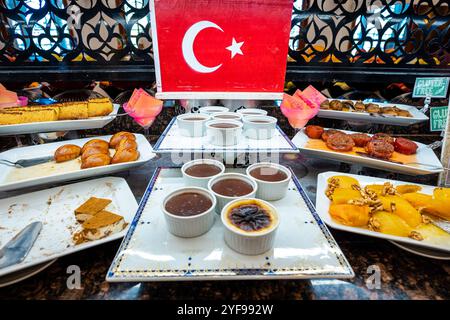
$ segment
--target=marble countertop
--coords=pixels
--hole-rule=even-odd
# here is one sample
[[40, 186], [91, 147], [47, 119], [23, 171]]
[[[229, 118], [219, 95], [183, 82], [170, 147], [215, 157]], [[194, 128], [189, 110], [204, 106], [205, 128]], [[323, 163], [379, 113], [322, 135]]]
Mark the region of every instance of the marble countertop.
[[[355, 272], [355, 278], [347, 280], [288, 280], [246, 281], [244, 287], [240, 281], [217, 281], [137, 283], [119, 284], [105, 282], [105, 275], [121, 242], [116, 241], [61, 258], [40, 273], [26, 280], [0, 289], [0, 299], [162, 299], [326, 299], [450, 299], [450, 262], [426, 258], [403, 251], [387, 241], [338, 231], [330, 230]], [[337, 171], [368, 175], [392, 177], [392, 174], [342, 163], [322, 160], [306, 159], [299, 155], [283, 156], [282, 163], [291, 166], [313, 202], [315, 198], [317, 173], [328, 171]], [[170, 159], [165, 156], [147, 164], [139, 169], [118, 174], [127, 180], [137, 199], [141, 198], [154, 169], [158, 166], [167, 166], [171, 164]], [[81, 273], [81, 289], [69, 289], [67, 285], [68, 277], [67, 268], [72, 265], [80, 266]], [[380, 271], [380, 288], [371, 290], [365, 283], [372, 274], [371, 267], [376, 266]], [[423, 182], [420, 177], [396, 176], [397, 179]], [[0, 198], [16, 194], [12, 192], [0, 194]], [[35, 188], [19, 192], [30, 192], [41, 188]]]

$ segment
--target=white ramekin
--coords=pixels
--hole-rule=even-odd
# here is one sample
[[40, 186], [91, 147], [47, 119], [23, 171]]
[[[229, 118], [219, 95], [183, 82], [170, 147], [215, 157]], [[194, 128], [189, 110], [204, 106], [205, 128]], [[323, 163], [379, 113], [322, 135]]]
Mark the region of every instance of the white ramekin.
[[[232, 120], [241, 121], [243, 115], [235, 112], [218, 112], [213, 114], [212, 115], [212, 119], [215, 120]], [[234, 118], [220, 118], [220, 116], [229, 116]]]
[[[203, 137], [206, 133], [206, 129], [205, 124], [210, 120], [210, 116], [206, 114], [192, 113], [188, 113], [177, 116], [177, 124], [180, 131], [181, 135], [189, 137]], [[199, 116], [205, 119], [203, 120], [194, 121], [192, 120], [185, 120], [188, 118], [198, 118]]]
[[[246, 116], [242, 119], [244, 126], [243, 125], [244, 135], [251, 139], [265, 140], [270, 139], [275, 135], [276, 129], [277, 119], [273, 117], [261, 115], [262, 116]], [[256, 123], [251, 121], [256, 120], [269, 121], [266, 123]]]
[[227, 245], [232, 249], [242, 254], [249, 255], [258, 255], [268, 251], [273, 247], [277, 230], [280, 222], [278, 213], [275, 207], [266, 201], [251, 198], [248, 200], [255, 200], [260, 201], [272, 209], [276, 220], [270, 228], [261, 232], [248, 233], [238, 228], [227, 221], [226, 214], [229, 208], [242, 199], [238, 199], [228, 203], [221, 211], [221, 220], [224, 227], [224, 239]]
[[221, 106], [206, 106], [204, 107], [200, 107], [198, 111], [199, 113], [203, 113], [211, 115], [220, 112], [228, 112], [229, 110], [228, 108]]
[[243, 117], [261, 115], [267, 115], [268, 112], [264, 110], [255, 108], [248, 108], [246, 109], [240, 109], [236, 111], [238, 113], [243, 115]]
[[[181, 169], [184, 181], [187, 186], [194, 186], [198, 187], [207, 188], [209, 180], [214, 177], [224, 173], [225, 171], [225, 167], [223, 163], [219, 161], [211, 159], [199, 159], [193, 160], [188, 162], [183, 165]], [[216, 175], [211, 176], [207, 177], [197, 177], [186, 174], [185, 170], [192, 166], [198, 164], [209, 164], [214, 165], [220, 168], [221, 172]]]
[[[165, 197], [162, 203], [162, 209], [166, 222], [167, 227], [169, 232], [176, 236], [183, 237], [197, 237], [209, 231], [214, 223], [215, 215], [214, 213], [217, 202], [216, 197], [209, 191], [203, 188], [197, 187], [184, 187], [173, 191]], [[174, 196], [186, 192], [195, 192], [203, 194], [212, 200], [212, 205], [210, 209], [200, 214], [193, 216], [179, 216], [169, 213], [165, 208], [167, 201]]]
[[[271, 201], [279, 200], [285, 197], [292, 175], [290, 170], [284, 166], [278, 164], [267, 162], [260, 162], [249, 166], [246, 170], [247, 175], [254, 179], [258, 183], [257, 197], [264, 200]], [[260, 167], [269, 167], [283, 171], [287, 176], [287, 178], [281, 181], [272, 182], [268, 181], [261, 180], [251, 176], [250, 172], [255, 169]]]
[[[207, 135], [211, 144], [218, 146], [227, 146], [236, 145], [240, 139], [242, 135], [242, 129], [243, 125], [242, 122], [234, 120], [211, 120], [206, 123]], [[234, 128], [217, 128], [210, 126], [216, 123], [228, 123], [238, 125]]]
[[[257, 190], [258, 186], [255, 180], [248, 176], [243, 174], [237, 173], [226, 173], [216, 176], [209, 180], [208, 185], [208, 190], [215, 196], [217, 200], [217, 204], [216, 211], [219, 215], [224, 206], [228, 203], [236, 199], [246, 198], [250, 198], [255, 197]], [[226, 179], [237, 179], [242, 180], [248, 183], [253, 187], [253, 191], [249, 194], [237, 197], [231, 197], [219, 194], [212, 190], [212, 186], [217, 182]]]

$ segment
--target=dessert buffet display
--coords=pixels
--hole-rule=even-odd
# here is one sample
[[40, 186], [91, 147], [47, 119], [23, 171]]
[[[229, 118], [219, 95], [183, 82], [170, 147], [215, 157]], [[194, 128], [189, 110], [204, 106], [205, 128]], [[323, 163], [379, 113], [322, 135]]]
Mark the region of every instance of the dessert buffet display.
[[228, 112], [226, 107], [211, 107], [200, 107], [198, 113], [188, 113], [180, 115], [170, 123], [154, 147], [155, 152], [160, 153], [183, 152], [201, 153], [206, 152], [241, 153], [269, 152], [286, 153], [297, 153], [297, 149], [277, 125], [277, 119], [266, 115], [266, 111], [258, 109], [245, 109], [234, 112]]
[[[120, 132], [114, 135], [72, 140], [69, 142], [57, 142], [13, 149], [0, 153], [0, 191], [4, 191], [50, 183], [66, 181], [122, 171], [144, 164], [155, 156], [149, 143], [143, 135]], [[15, 164], [25, 160], [32, 165], [25, 167], [14, 166]]]
[[[182, 280], [266, 279], [290, 278], [294, 279], [317, 278], [348, 278], [353, 276], [352, 270], [336, 243], [319, 218], [297, 179], [288, 168], [274, 163], [259, 163], [247, 169], [224, 169], [219, 163], [204, 159], [186, 163], [181, 170], [177, 168], [157, 168], [144, 196], [134, 220], [107, 274], [107, 281], [128, 282]], [[200, 178], [202, 187], [192, 185], [194, 176]], [[268, 193], [269, 187], [274, 193]], [[140, 252], [139, 256], [132, 252]]]
[[413, 106], [398, 104], [365, 102], [352, 100], [331, 99], [327, 99], [320, 103], [320, 109], [317, 115], [318, 117], [353, 121], [362, 121], [383, 124], [406, 126], [425, 121], [429, 119], [426, 115]]
[[412, 245], [450, 252], [450, 236], [449, 232], [450, 208], [450, 189], [402, 182], [370, 177], [346, 174], [335, 172], [328, 172], [319, 174], [318, 181], [316, 207], [319, 214], [329, 226], [338, 229], [370, 236], [382, 238]]
[[124, 178], [107, 177], [103, 178], [76, 183], [0, 200], [0, 243], [5, 244], [29, 223], [41, 220], [43, 226], [41, 231], [29, 253], [21, 263], [0, 269], [0, 277], [8, 274], [50, 261], [56, 258], [108, 242], [123, 237], [127, 226], [132, 220], [138, 206], [134, 196]]
[[68, 102], [45, 105], [10, 107], [0, 109], [0, 135], [19, 134], [58, 131], [78, 130], [85, 129], [101, 128], [113, 120], [117, 114], [120, 105], [113, 105], [108, 98], [97, 98], [82, 102]]
[[292, 141], [304, 154], [347, 162], [358, 163], [376, 168], [410, 174], [429, 174], [442, 172], [444, 168], [432, 149], [423, 144], [400, 137], [396, 138], [384, 133], [378, 133], [374, 135], [356, 132], [323, 128], [319, 126], [307, 126], [294, 137]]

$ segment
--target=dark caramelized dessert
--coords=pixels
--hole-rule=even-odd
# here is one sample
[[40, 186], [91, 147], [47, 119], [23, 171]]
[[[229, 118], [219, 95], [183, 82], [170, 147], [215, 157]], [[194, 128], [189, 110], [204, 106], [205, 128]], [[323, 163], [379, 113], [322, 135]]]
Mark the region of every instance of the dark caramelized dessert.
[[201, 163], [201, 164], [192, 165], [185, 170], [185, 173], [190, 176], [197, 177], [209, 177], [214, 176], [220, 173], [222, 169], [215, 165], [205, 163]]
[[211, 208], [212, 204], [211, 199], [203, 194], [194, 192], [185, 192], [172, 197], [167, 201], [165, 205], [165, 209], [170, 213], [174, 215], [181, 216], [192, 216], [200, 214], [206, 211]]
[[252, 232], [262, 231], [271, 227], [276, 222], [276, 218], [271, 207], [256, 199], [245, 199], [236, 203], [229, 208], [226, 217], [228, 222], [235, 227], [243, 231], [251, 233]]

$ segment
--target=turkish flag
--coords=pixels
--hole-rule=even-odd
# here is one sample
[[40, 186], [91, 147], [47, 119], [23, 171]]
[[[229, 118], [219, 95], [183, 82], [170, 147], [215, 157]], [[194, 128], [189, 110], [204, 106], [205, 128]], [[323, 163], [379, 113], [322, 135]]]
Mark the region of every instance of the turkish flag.
[[151, 5], [155, 62], [159, 93], [180, 93], [170, 96], [174, 98], [187, 97], [182, 93], [203, 92], [211, 92], [282, 93], [284, 85], [293, 0], [215, 0], [152, 0]]

